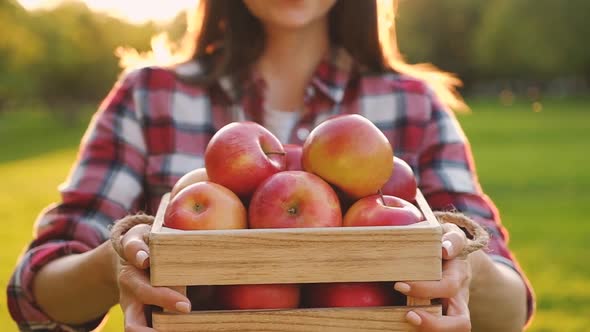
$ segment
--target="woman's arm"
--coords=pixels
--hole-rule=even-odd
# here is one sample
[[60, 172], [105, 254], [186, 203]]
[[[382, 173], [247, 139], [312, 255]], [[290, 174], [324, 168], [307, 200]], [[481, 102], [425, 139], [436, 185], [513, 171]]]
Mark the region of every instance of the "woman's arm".
[[[18, 264], [8, 286], [8, 307], [13, 318], [22, 330], [46, 329], [51, 330], [71, 330], [82, 331], [91, 330], [99, 324], [103, 314], [116, 302], [117, 284], [112, 282], [113, 264], [107, 246], [99, 246], [109, 238], [108, 226], [118, 219], [141, 208], [143, 200], [142, 184], [145, 165], [146, 147], [134, 105], [132, 92], [137, 75], [119, 81], [95, 115], [85, 135], [75, 164], [66, 183], [60, 186], [61, 201], [42, 212], [35, 226], [35, 237]], [[63, 323], [77, 323], [78, 326], [69, 326]]]
[[471, 264], [473, 273], [470, 288], [469, 306], [471, 314], [472, 326], [474, 331], [500, 331], [509, 332], [522, 330], [527, 318], [526, 304], [527, 298], [525, 285], [520, 275], [513, 269], [502, 263], [494, 262], [488, 255], [481, 251], [477, 251], [470, 255]]
[[33, 282], [33, 289], [37, 303], [46, 314], [56, 321], [70, 325], [80, 325], [103, 316], [109, 309], [119, 301], [119, 292], [116, 279], [117, 256], [108, 241], [96, 248], [80, 254], [68, 255], [53, 261], [44, 266], [38, 273]]
[[[471, 255], [469, 261], [469, 270], [472, 279], [469, 284], [469, 307], [471, 322], [475, 331], [506, 331], [521, 330], [534, 309], [532, 291], [509, 248], [507, 232], [502, 226], [498, 211], [492, 202], [484, 193], [478, 181], [474, 160], [468, 141], [453, 113], [445, 108], [431, 94], [429, 98], [431, 107], [430, 116], [424, 126], [424, 135], [419, 152], [417, 170], [420, 181], [419, 185], [427, 200], [433, 210], [457, 210], [472, 218], [490, 233], [490, 241], [487, 248]], [[506, 324], [506, 327], [495, 327], [499, 324]]]

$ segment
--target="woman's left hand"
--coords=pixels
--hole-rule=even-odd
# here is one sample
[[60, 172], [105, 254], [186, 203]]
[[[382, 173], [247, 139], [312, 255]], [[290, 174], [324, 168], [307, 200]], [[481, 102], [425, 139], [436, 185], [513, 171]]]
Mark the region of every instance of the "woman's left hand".
[[436, 316], [419, 309], [411, 310], [406, 316], [406, 320], [421, 332], [466, 332], [471, 331], [470, 313], [468, 308], [469, 298], [469, 290], [472, 269], [469, 259], [460, 256], [467, 243], [466, 235], [460, 228], [453, 224], [442, 224], [444, 234], [442, 240], [443, 247], [442, 252], [442, 279], [438, 281], [427, 281], [397, 282], [393, 287], [398, 291], [406, 295], [423, 299], [442, 299], [443, 309], [443, 316]]

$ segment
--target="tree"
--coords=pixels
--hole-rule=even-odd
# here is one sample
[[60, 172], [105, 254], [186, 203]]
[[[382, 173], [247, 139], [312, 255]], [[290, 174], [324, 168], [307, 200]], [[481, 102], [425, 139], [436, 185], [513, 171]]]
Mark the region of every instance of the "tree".
[[551, 0], [496, 0], [488, 2], [485, 16], [475, 35], [474, 59], [479, 67], [490, 77], [508, 77], [512, 76], [545, 79], [562, 76], [578, 76], [585, 75], [590, 78], [590, 46], [586, 41], [590, 32], [587, 15], [590, 11], [590, 2], [586, 0], [555, 1]]

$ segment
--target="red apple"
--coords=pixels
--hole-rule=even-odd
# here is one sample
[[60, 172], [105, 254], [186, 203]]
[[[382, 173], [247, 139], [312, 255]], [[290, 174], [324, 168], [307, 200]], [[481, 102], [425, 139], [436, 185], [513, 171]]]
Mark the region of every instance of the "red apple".
[[260, 185], [253, 196], [248, 209], [250, 228], [293, 228], [316, 227], [331, 227], [342, 226], [342, 215], [337, 195], [330, 185], [316, 175], [302, 171], [284, 171], [271, 176]]
[[225, 310], [265, 309], [276, 309], [295, 308], [299, 307], [300, 297], [300, 286], [296, 284], [263, 284], [259, 285], [240, 285], [218, 286], [216, 290], [216, 299], [220, 309]]
[[166, 210], [164, 218], [164, 226], [177, 229], [188, 230], [234, 229], [240, 229], [247, 228], [247, 213], [245, 207], [237, 196], [230, 190], [220, 185], [207, 181], [192, 184], [181, 190], [170, 202]]
[[419, 209], [411, 203], [397, 197], [392, 196], [370, 195], [359, 200], [351, 206], [344, 217], [343, 226], [384, 226], [407, 225], [416, 223], [424, 220], [423, 216]]
[[393, 288], [393, 283], [377, 282], [357, 282], [355, 283], [337, 283], [309, 284], [303, 286], [303, 305], [306, 307], [316, 308], [339, 307], [365, 307], [388, 306], [396, 304], [395, 296]]
[[172, 189], [170, 193], [171, 200], [176, 194], [189, 185], [195, 183], [209, 180], [205, 168], [198, 168], [187, 173], [180, 178], [175, 184]]
[[303, 148], [302, 163], [304, 170], [315, 174], [339, 188], [348, 195], [356, 199], [377, 193], [387, 181], [391, 174], [393, 166], [393, 149], [385, 135], [369, 120], [359, 115], [339, 115], [325, 121], [313, 129], [304, 143]]
[[286, 170], [303, 170], [301, 163], [302, 151], [302, 146], [294, 144], [285, 144], [283, 146], [285, 150], [286, 154]]
[[281, 171], [285, 169], [286, 161], [285, 152], [281, 143], [272, 133], [257, 123], [251, 122], [234, 122], [223, 127], [212, 137], [207, 146], [205, 153], [205, 167], [210, 180], [224, 186], [243, 198], [252, 195], [258, 185], [271, 175]]
[[415, 200], [417, 189], [417, 182], [411, 167], [402, 159], [394, 156], [393, 165], [393, 171], [391, 176], [387, 182], [383, 185], [382, 192], [385, 195], [395, 196], [411, 202]]

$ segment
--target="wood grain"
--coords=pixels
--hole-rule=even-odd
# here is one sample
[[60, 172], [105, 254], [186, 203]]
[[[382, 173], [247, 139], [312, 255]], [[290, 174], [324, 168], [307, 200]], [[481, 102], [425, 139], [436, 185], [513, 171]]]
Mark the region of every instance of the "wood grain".
[[164, 219], [165, 211], [169, 203], [170, 199], [170, 193], [165, 193], [167, 194], [164, 194], [160, 202], [155, 218], [154, 222], [152, 226], [151, 233], [155, 233], [160, 232], [162, 231]]
[[429, 206], [425, 198], [420, 190], [418, 190], [416, 196], [416, 201], [418, 206], [422, 212], [428, 223], [430, 225], [434, 227], [440, 227], [440, 224]]
[[[415, 331], [415, 329], [405, 321], [405, 316], [409, 309], [402, 307], [377, 307], [373, 308], [334, 308], [279, 310], [194, 312], [190, 314], [182, 315], [166, 313], [153, 313], [153, 320], [154, 328], [161, 332], [207, 332], [211, 331], [222, 332], [238, 331], [243, 332], [267, 332], [271, 331], [282, 332], [370, 332]], [[441, 315], [441, 307], [437, 305], [421, 307], [422, 309], [437, 315]]]
[[432, 228], [408, 227], [381, 227], [345, 228], [333, 229], [244, 230], [212, 231], [152, 234], [150, 241], [151, 263], [151, 283], [156, 286], [179, 285], [208, 285], [231, 284], [337, 282], [416, 280], [436, 280], [441, 278], [441, 259], [440, 230]]
[[408, 296], [407, 299], [407, 306], [415, 307], [416, 306], [424, 306], [429, 305], [431, 304], [431, 300], [427, 299], [424, 299], [413, 297]]

